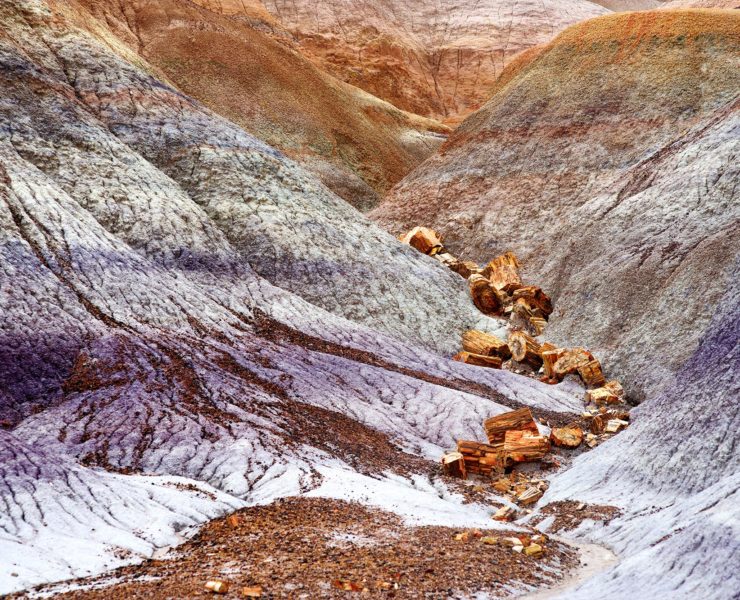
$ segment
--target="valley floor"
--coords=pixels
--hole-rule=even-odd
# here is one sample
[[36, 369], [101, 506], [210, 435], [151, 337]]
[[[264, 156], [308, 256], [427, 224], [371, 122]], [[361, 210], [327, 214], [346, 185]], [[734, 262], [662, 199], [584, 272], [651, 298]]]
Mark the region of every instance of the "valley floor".
[[[456, 534], [464, 530], [440, 526], [408, 526], [398, 515], [352, 502], [323, 498], [294, 497], [279, 500], [271, 504], [247, 508], [207, 524], [191, 539], [161, 559], [124, 567], [102, 576], [39, 589], [42, 594], [62, 598], [178, 598], [209, 595], [204, 586], [207, 580], [229, 581], [230, 589], [223, 597], [247, 597], [242, 588], [261, 588], [263, 598], [319, 598], [346, 597], [349, 590], [373, 597], [410, 598], [486, 597], [490, 594], [507, 596], [514, 590], [524, 590], [551, 584], [578, 563], [578, 551], [560, 542], [548, 541], [544, 555], [535, 557], [517, 553], [502, 543], [490, 545], [473, 536], [467, 541], [456, 540]], [[521, 531], [502, 531], [498, 523], [491, 521], [491, 530], [479, 530], [483, 536], [493, 536], [500, 540], [507, 535], [522, 535]]]

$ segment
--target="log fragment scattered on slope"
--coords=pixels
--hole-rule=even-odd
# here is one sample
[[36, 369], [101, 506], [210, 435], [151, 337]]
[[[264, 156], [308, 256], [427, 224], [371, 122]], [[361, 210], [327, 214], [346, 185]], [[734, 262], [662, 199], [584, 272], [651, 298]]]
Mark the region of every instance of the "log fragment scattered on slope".
[[469, 352], [463, 351], [454, 356], [453, 360], [477, 366], [500, 369], [502, 366], [502, 359], [497, 356], [489, 356], [471, 353]]
[[463, 351], [486, 356], [497, 356], [505, 360], [511, 357], [511, 352], [507, 343], [494, 335], [477, 330], [468, 330], [463, 335]]
[[448, 475], [465, 479], [467, 478], [467, 473], [463, 456], [463, 454], [459, 452], [446, 452], [441, 459], [444, 473]]
[[553, 365], [553, 372], [556, 377], [563, 379], [567, 374], [574, 373], [581, 367], [586, 365], [594, 359], [593, 355], [587, 350], [579, 347], [565, 350]]
[[577, 448], [582, 443], [584, 434], [581, 428], [577, 426], [568, 426], [570, 427], [557, 428], [553, 428], [551, 432], [550, 439], [553, 444], [560, 447], [571, 448]]
[[552, 344], [546, 342], [541, 345], [541, 355], [543, 363], [544, 378], [548, 380], [554, 380], [555, 382], [559, 381], [554, 371], [554, 366], [557, 361], [567, 350], [563, 348], [557, 348]]
[[606, 382], [599, 360], [593, 359], [584, 365], [580, 366], [577, 370], [583, 381], [588, 387], [599, 387], [604, 385]]
[[500, 446], [504, 443], [506, 432], [510, 430], [526, 431], [534, 435], [539, 435], [539, 430], [530, 409], [525, 407], [514, 411], [509, 411], [485, 420], [484, 427], [489, 443], [494, 446]]
[[466, 472], [482, 475], [490, 475], [495, 471], [502, 470], [505, 464], [503, 448], [474, 441], [458, 440], [457, 445], [458, 453], [462, 454], [464, 461], [464, 465]]
[[470, 292], [474, 305], [484, 314], [490, 316], [498, 316], [503, 314], [503, 303], [497, 291], [485, 277], [479, 274], [473, 274], [468, 278]]
[[542, 289], [536, 286], [522, 286], [512, 292], [512, 298], [515, 303], [520, 300], [525, 300], [530, 309], [539, 313], [534, 316], [548, 317], [552, 313], [553, 309], [551, 299], [544, 293]]
[[510, 334], [508, 342], [511, 352], [513, 360], [530, 366], [536, 370], [542, 366], [543, 362], [541, 354], [541, 346], [532, 336], [522, 331], [514, 331]]
[[522, 283], [518, 271], [520, 264], [513, 252], [508, 252], [491, 260], [483, 270], [482, 275], [488, 279], [496, 289], [501, 290], [508, 286], [510, 290], [514, 286], [521, 286]]
[[442, 236], [435, 231], [429, 228], [420, 226], [414, 228], [406, 234], [400, 238], [400, 241], [413, 247], [424, 254], [432, 255], [442, 250]]
[[504, 450], [506, 458], [518, 462], [528, 462], [541, 460], [550, 449], [550, 443], [547, 438], [538, 434], [534, 435], [531, 432], [519, 430], [510, 430], [505, 433]]

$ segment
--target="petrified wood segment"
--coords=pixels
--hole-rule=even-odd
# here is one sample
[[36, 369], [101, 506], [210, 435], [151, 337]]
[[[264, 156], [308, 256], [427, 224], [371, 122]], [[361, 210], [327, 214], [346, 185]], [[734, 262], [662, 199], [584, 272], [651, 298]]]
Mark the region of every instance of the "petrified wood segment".
[[527, 364], [536, 369], [543, 365], [543, 360], [541, 354], [541, 346], [532, 336], [522, 331], [515, 331], [510, 334], [508, 342], [513, 359], [519, 362]]
[[540, 460], [550, 450], [550, 444], [548, 439], [540, 435], [533, 435], [530, 431], [516, 430], [510, 430], [505, 432], [504, 450], [507, 460], [510, 459], [516, 462], [526, 462]]
[[472, 473], [484, 475], [489, 475], [495, 470], [500, 470], [504, 464], [504, 455], [502, 446], [495, 446], [473, 441], [469, 441], [459, 440], [457, 444], [458, 453], [462, 454], [466, 471]]
[[484, 427], [490, 444], [495, 445], [500, 445], [504, 443], [506, 432], [512, 430], [526, 431], [534, 435], [538, 435], [539, 431], [530, 409], [525, 407], [517, 410], [503, 413], [490, 418], [484, 421]]
[[500, 290], [509, 285], [516, 285], [521, 286], [522, 283], [518, 271], [520, 265], [518, 260], [512, 252], [508, 252], [491, 260], [483, 270], [482, 275], [487, 278], [496, 289]]
[[519, 300], [526, 300], [528, 305], [534, 310], [538, 310], [541, 314], [535, 315], [547, 317], [552, 313], [553, 309], [551, 300], [538, 286], [522, 286], [513, 291], [512, 296], [515, 303]]
[[593, 359], [578, 368], [578, 372], [585, 384], [589, 387], [600, 387], [606, 383], [599, 360]]
[[434, 254], [442, 249], [442, 236], [435, 231], [429, 228], [419, 226], [414, 228], [406, 234], [400, 238], [403, 243], [408, 244], [421, 252], [425, 254]]
[[566, 350], [558, 360], [553, 364], [553, 372], [557, 377], [561, 379], [566, 375], [577, 371], [581, 367], [595, 359], [590, 352], [583, 348], [574, 348]]
[[576, 448], [583, 442], [583, 430], [577, 426], [568, 426], [570, 427], [557, 428], [553, 428], [550, 435], [550, 439], [553, 444], [560, 447], [571, 448]]
[[497, 356], [503, 359], [507, 359], [511, 356], [511, 352], [507, 343], [494, 335], [477, 330], [468, 330], [463, 335], [463, 349], [468, 352], [486, 356]]
[[501, 369], [502, 365], [502, 360], [500, 357], [483, 355], [466, 352], [461, 352], [453, 357], [453, 360], [476, 366]]
[[441, 460], [444, 472], [444, 473], [448, 475], [465, 479], [467, 475], [463, 454], [459, 452], [448, 452], [443, 455]]
[[483, 275], [474, 274], [469, 277], [469, 286], [472, 299], [475, 306], [483, 313], [490, 316], [494, 316], [502, 314], [503, 310], [503, 304], [496, 290], [493, 286]]

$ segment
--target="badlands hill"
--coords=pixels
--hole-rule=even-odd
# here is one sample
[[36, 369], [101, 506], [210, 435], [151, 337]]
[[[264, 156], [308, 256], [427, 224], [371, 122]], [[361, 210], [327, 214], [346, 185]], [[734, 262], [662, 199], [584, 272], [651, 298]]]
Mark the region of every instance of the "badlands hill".
[[526, 271], [553, 295], [557, 309], [549, 334], [560, 341], [578, 338], [608, 356], [608, 365], [626, 380], [636, 400], [662, 388], [696, 348], [724, 290], [735, 255], [739, 213], [736, 200], [738, 92], [740, 85], [740, 13], [696, 10], [631, 13], [603, 17], [572, 27], [547, 45], [519, 56], [498, 81], [492, 98], [484, 108], [467, 119], [438, 153], [398, 185], [372, 216], [396, 233], [420, 222], [448, 233], [449, 245], [461, 256], [479, 261], [510, 248], [523, 260]]
[[513, 2], [502, 0], [485, 0], [474, 2], [408, 0], [332, 0], [321, 2], [266, 0], [263, 4], [278, 21], [297, 38], [301, 51], [323, 69], [343, 80], [410, 112], [454, 123], [482, 105], [490, 96], [490, 89], [497, 76], [514, 55], [522, 50], [547, 41], [568, 25], [609, 11], [586, 0], [528, 0]]
[[174, 84], [177, 88], [304, 165], [336, 193], [358, 208], [367, 209], [376, 204], [380, 196], [437, 148], [448, 128], [438, 123], [406, 113], [356, 88], [335, 79], [317, 68], [288, 44], [288, 36], [260, 6], [240, 3], [192, 2], [185, 0], [167, 0], [155, 3], [136, 0], [79, 1], [58, 4], [79, 26], [115, 48], [122, 45], [146, 61], [158, 76]]

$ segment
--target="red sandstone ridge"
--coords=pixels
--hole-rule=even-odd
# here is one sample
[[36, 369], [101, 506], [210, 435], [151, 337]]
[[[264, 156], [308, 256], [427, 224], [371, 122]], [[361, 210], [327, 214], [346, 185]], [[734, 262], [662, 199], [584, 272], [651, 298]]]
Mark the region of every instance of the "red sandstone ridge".
[[466, 120], [434, 156], [401, 182], [371, 215], [396, 234], [420, 223], [447, 234], [445, 244], [461, 259], [482, 261], [510, 249], [521, 258], [526, 272], [541, 282], [557, 307], [548, 334], [578, 340], [606, 356], [614, 374], [627, 382], [635, 398], [663, 386], [697, 345], [712, 314], [709, 308], [722, 295], [735, 252], [740, 216], [734, 194], [738, 170], [735, 152], [738, 113], [740, 12], [711, 10], [660, 11], [608, 15], [571, 27], [548, 45], [521, 54], [499, 79], [486, 106]]
[[265, 0], [264, 5], [299, 41], [300, 49], [318, 65], [342, 80], [362, 88], [404, 110], [454, 123], [482, 105], [489, 98], [489, 90], [496, 77], [516, 53], [524, 49], [547, 41], [568, 25], [607, 12], [604, 8], [583, 0], [526, 0], [511, 3], [505, 0], [486, 0], [475, 2], [416, 0], [330, 0], [323, 2], [309, 2], [305, 0]]
[[[82, 8], [75, 9], [81, 26], [100, 36], [109, 38], [111, 32], [184, 92], [304, 165], [340, 196], [358, 208], [366, 209], [376, 204], [379, 197], [437, 148], [448, 128], [439, 123], [406, 113], [326, 74], [280, 40], [280, 28], [258, 2], [200, 1], [205, 8], [184, 0], [165, 0], [155, 3], [132, 0], [126, 2], [81, 0]], [[83, 17], [87, 9], [96, 19]]]

